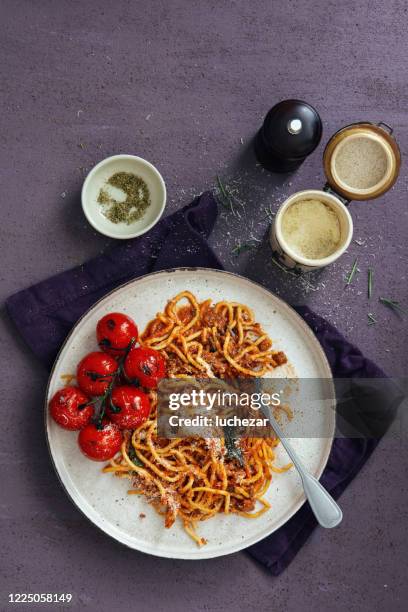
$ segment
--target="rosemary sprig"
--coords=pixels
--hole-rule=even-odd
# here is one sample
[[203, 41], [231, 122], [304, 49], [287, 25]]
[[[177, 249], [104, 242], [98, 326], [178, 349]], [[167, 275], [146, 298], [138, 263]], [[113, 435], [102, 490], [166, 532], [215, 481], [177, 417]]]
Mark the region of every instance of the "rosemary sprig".
[[354, 262], [351, 270], [347, 276], [346, 281], [346, 285], [350, 285], [351, 284], [356, 273], [357, 269], [358, 258], [356, 258]]
[[241, 448], [236, 445], [235, 440], [232, 435], [232, 431], [230, 427], [226, 426], [224, 429], [224, 436], [225, 434], [224, 440], [228, 458], [237, 460], [242, 467], [244, 467], [244, 459]]
[[407, 314], [407, 310], [402, 307], [399, 302], [391, 299], [380, 297], [378, 301], [391, 309], [395, 312], [399, 314]]
[[368, 313], [367, 315], [368, 319], [368, 325], [373, 325], [377, 323], [377, 321], [372, 313]]
[[273, 222], [275, 217], [275, 214], [272, 210], [272, 206], [270, 203], [269, 207], [268, 207], [264, 209], [268, 220], [271, 224]]
[[254, 241], [247, 241], [249, 242], [240, 243], [237, 245], [232, 249], [232, 253], [236, 256], [240, 255], [241, 253], [256, 247], [256, 242]]
[[313, 291], [317, 291], [318, 289], [317, 287], [307, 280], [306, 275], [302, 274], [302, 273], [299, 269], [295, 268], [295, 271], [290, 270], [278, 262], [275, 257], [272, 257], [271, 262], [283, 272], [288, 275], [300, 280], [305, 287]]
[[122, 356], [118, 361], [118, 369], [113, 373], [106, 376], [102, 375], [97, 377], [100, 380], [106, 380], [110, 378], [110, 382], [103, 395], [95, 398], [86, 405], [96, 404], [94, 403], [100, 402], [99, 412], [94, 421], [97, 428], [102, 430], [102, 421], [104, 417], [106, 408], [106, 404], [108, 400], [114, 413], [119, 411], [112, 402], [111, 396], [114, 385], [118, 377], [122, 374], [124, 362], [131, 349], [132, 349], [135, 343], [136, 339], [132, 338]]
[[222, 206], [232, 213], [236, 218], [241, 219], [242, 217], [239, 208], [244, 209], [244, 203], [235, 195], [234, 190], [229, 187], [224, 185], [219, 175], [217, 175], [216, 178], [219, 193], [216, 197]]
[[272, 263], [273, 263], [282, 271], [286, 274], [299, 278], [300, 274], [301, 273], [297, 273], [290, 270], [278, 262], [275, 258], [276, 257], [272, 257]]
[[371, 299], [372, 295], [373, 285], [373, 270], [370, 268], [368, 268], [368, 299]]
[[222, 197], [220, 200], [223, 206], [229, 210], [233, 210], [233, 208], [231, 200], [223, 183], [219, 175], [217, 175], [216, 178], [218, 188], [220, 193]]
[[94, 398], [85, 403], [78, 405], [78, 410], [80, 410], [80, 411], [84, 409], [88, 406], [91, 406], [101, 401], [101, 397], [98, 396]]
[[128, 455], [130, 460], [136, 465], [139, 467], [144, 467], [144, 465], [137, 455], [134, 448], [132, 447], [130, 447], [128, 451]]

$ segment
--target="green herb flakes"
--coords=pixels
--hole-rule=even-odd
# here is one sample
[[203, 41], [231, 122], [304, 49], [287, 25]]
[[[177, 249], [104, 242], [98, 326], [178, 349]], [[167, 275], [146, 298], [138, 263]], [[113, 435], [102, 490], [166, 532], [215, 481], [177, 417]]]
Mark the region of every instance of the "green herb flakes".
[[126, 196], [125, 201], [119, 201], [112, 197], [106, 187], [100, 189], [97, 201], [103, 208], [103, 214], [113, 223], [125, 223], [129, 225], [141, 218], [151, 203], [149, 190], [144, 180], [135, 174], [127, 172], [117, 172], [107, 180], [106, 185], [114, 187], [123, 191]]

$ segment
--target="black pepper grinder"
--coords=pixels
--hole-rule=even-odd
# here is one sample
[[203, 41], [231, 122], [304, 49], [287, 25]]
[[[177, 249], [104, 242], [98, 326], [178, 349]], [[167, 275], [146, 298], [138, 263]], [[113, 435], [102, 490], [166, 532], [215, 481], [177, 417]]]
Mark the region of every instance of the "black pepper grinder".
[[295, 171], [316, 148], [320, 141], [322, 133], [322, 123], [318, 112], [309, 104], [300, 100], [290, 99], [279, 102], [271, 109], [266, 116], [262, 126], [255, 137], [255, 154], [261, 165], [269, 171], [281, 173]]

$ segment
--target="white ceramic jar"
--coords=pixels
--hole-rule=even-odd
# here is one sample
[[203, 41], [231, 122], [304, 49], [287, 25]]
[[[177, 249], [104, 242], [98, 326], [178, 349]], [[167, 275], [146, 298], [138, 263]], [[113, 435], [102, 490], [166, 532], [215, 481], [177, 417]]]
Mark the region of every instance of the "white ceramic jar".
[[[291, 196], [281, 205], [271, 226], [270, 237], [270, 242], [275, 258], [282, 262], [286, 267], [304, 272], [310, 271], [327, 266], [332, 263], [342, 255], [348, 247], [351, 241], [353, 233], [353, 222], [350, 214], [345, 205], [336, 196], [321, 190], [306, 190], [295, 193]], [[289, 207], [297, 202], [312, 199], [321, 201], [332, 209], [335, 213], [339, 221], [340, 231], [340, 237], [338, 248], [329, 256], [322, 259], [308, 259], [299, 255], [293, 251], [284, 238], [282, 230], [282, 221], [285, 214]]]

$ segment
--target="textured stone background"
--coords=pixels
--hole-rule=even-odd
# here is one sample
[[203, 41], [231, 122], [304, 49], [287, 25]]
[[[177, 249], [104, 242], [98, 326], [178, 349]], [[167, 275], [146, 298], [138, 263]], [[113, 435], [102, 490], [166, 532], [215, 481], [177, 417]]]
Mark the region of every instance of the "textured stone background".
[[[0, 1], [1, 65], [1, 185], [2, 301], [13, 292], [100, 253], [110, 242], [89, 227], [81, 212], [79, 195], [84, 174], [97, 161], [116, 152], [141, 154], [159, 167], [168, 186], [168, 213], [176, 209], [202, 190], [213, 187], [217, 172], [243, 202], [239, 216], [223, 212], [211, 241], [227, 267], [257, 280], [291, 302], [307, 303], [331, 320], [391, 374], [407, 375], [406, 324], [376, 302], [380, 295], [408, 302], [406, 274], [408, 224], [405, 167], [393, 191], [376, 201], [351, 205], [357, 241], [337, 264], [310, 279], [311, 288], [274, 268], [264, 237], [268, 227], [268, 213], [295, 190], [321, 186], [324, 182], [320, 153], [329, 136], [346, 123], [362, 119], [392, 123], [404, 156], [407, 148], [407, 4], [401, 0], [376, 1], [233, 1], [213, 2], [190, 0], [154, 1]], [[407, 514], [407, 450], [402, 439], [386, 438], [342, 499], [345, 521], [337, 531], [317, 530], [287, 571], [276, 580], [243, 553], [211, 561], [191, 562], [162, 560], [125, 549], [92, 527], [68, 501], [51, 469], [43, 434], [42, 401], [48, 373], [29, 355], [2, 312], [1, 330], [2, 414], [1, 470], [2, 590], [0, 608], [5, 610], [8, 592], [73, 592], [76, 610], [241, 610], [265, 608], [275, 610], [406, 610]], [[268, 108], [284, 97], [302, 97], [316, 106], [325, 124], [321, 148], [291, 177], [274, 177], [255, 165], [250, 142]], [[360, 271], [352, 287], [344, 290], [344, 277], [358, 255]], [[235, 258], [231, 251], [238, 243], [260, 239], [255, 248]], [[375, 299], [367, 303], [367, 266], [375, 270]], [[376, 313], [379, 324], [367, 327], [367, 311]]]

